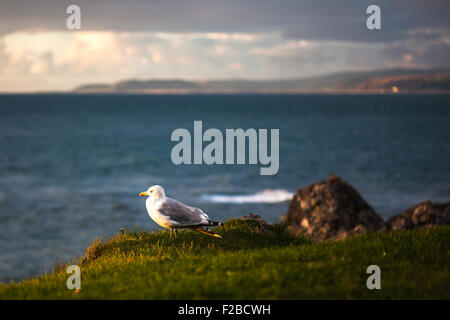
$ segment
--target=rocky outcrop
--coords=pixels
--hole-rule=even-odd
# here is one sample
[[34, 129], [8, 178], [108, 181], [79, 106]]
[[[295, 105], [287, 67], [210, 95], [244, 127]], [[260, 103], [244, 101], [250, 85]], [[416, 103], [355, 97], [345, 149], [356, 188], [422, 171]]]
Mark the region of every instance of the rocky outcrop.
[[422, 226], [426, 227], [450, 224], [450, 203], [434, 203], [430, 201], [423, 202], [385, 221], [381, 218], [361, 196], [356, 189], [342, 180], [339, 176], [332, 174], [327, 180], [313, 184], [297, 191], [292, 199], [287, 213], [284, 219], [288, 226], [289, 230], [297, 234], [302, 234], [316, 240], [335, 239], [341, 239], [353, 235], [366, 233], [372, 231], [394, 231], [404, 229], [411, 229]]
[[430, 201], [425, 201], [407, 210], [403, 213], [396, 216], [392, 217], [386, 221], [386, 229], [394, 231], [404, 229], [411, 229], [422, 226], [428, 227], [436, 225], [444, 225], [450, 223], [450, 203], [434, 203]]
[[297, 191], [292, 200], [285, 218], [285, 221], [292, 232], [305, 235], [316, 240], [323, 240], [331, 238], [338, 239], [344, 238], [354, 234], [360, 234], [378, 230], [384, 227], [384, 221], [361, 196], [357, 190], [336, 175], [332, 174], [327, 180], [313, 184]]
[[244, 216], [239, 219], [244, 220], [253, 220], [259, 222], [259, 226], [258, 231], [263, 233], [268, 231], [270, 228], [270, 226], [260, 215], [256, 214], [250, 213], [246, 216]]

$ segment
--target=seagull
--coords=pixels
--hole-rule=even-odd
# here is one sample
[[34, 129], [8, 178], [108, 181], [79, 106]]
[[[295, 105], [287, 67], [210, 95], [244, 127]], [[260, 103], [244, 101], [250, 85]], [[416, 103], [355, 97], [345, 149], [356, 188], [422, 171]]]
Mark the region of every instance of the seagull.
[[197, 232], [215, 237], [223, 238], [219, 235], [204, 229], [204, 227], [223, 225], [222, 223], [209, 220], [208, 215], [198, 208], [188, 206], [174, 199], [166, 197], [163, 187], [156, 185], [150, 187], [147, 191], [139, 193], [139, 196], [148, 196], [146, 203], [146, 208], [150, 217], [158, 224], [163, 227], [169, 229], [170, 235], [175, 234], [176, 237], [177, 228], [189, 228]]

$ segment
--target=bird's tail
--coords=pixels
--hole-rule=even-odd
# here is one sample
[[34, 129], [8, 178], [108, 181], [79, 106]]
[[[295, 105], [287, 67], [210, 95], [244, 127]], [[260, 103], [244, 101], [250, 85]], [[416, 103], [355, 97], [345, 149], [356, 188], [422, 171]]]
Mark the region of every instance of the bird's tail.
[[197, 232], [208, 235], [219, 238], [223, 238], [219, 235], [204, 229], [200, 227], [192, 227], [191, 229]]

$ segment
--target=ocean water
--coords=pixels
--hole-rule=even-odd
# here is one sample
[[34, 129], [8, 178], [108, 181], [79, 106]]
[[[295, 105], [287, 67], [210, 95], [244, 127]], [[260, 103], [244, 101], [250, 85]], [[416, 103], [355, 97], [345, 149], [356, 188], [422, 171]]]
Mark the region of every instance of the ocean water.
[[[50, 271], [56, 261], [64, 262], [77, 255], [96, 237], [106, 237], [118, 232], [121, 227], [154, 230], [159, 228], [147, 215], [143, 198], [137, 195], [155, 183], [165, 187], [167, 195], [201, 208], [217, 221], [257, 212], [270, 222], [278, 221], [286, 212], [290, 196], [295, 190], [324, 179], [334, 172], [356, 187], [381, 216], [387, 217], [400, 212], [424, 200], [450, 201], [450, 95], [153, 95], [42, 95], [0, 95], [0, 280], [6, 282]], [[280, 128], [280, 169], [276, 176], [260, 176], [260, 165], [173, 165], [170, 155], [175, 142], [170, 141], [172, 130], [184, 127], [193, 132], [193, 120], [202, 120], [204, 129], [217, 128], [224, 132], [228, 128]]]

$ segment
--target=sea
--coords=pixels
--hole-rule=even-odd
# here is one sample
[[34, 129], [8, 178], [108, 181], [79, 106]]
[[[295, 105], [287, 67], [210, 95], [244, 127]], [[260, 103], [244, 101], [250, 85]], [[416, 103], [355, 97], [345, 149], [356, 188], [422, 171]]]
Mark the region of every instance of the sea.
[[[331, 173], [335, 173], [354, 186], [368, 203], [385, 219], [425, 200], [450, 201], [450, 95], [268, 95], [142, 95], [0, 94], [0, 282], [10, 282], [50, 272], [56, 263], [63, 263], [78, 255], [95, 239], [108, 237], [119, 232], [120, 228], [150, 230], [162, 229], [148, 217], [145, 207], [145, 200], [137, 195], [152, 185], [159, 184], [165, 188], [166, 195], [202, 209], [214, 220], [220, 221], [253, 213], [260, 215], [269, 222], [278, 222], [288, 209], [290, 198], [296, 190], [327, 178]], [[207, 165], [174, 165], [170, 154], [177, 142], [170, 141], [174, 129], [185, 128], [193, 134], [193, 124], [202, 120], [203, 129], [216, 128], [223, 132], [227, 129], [279, 129], [279, 172], [275, 175], [260, 175], [261, 164]]]

